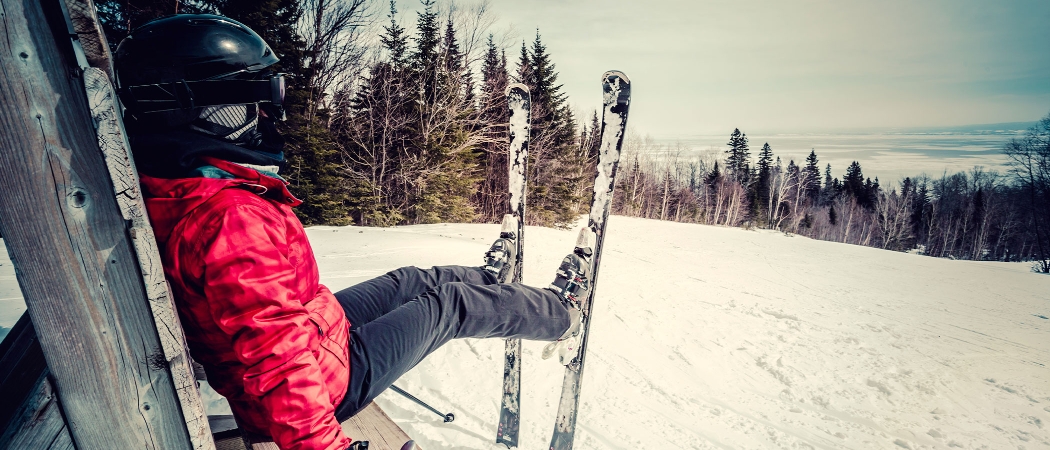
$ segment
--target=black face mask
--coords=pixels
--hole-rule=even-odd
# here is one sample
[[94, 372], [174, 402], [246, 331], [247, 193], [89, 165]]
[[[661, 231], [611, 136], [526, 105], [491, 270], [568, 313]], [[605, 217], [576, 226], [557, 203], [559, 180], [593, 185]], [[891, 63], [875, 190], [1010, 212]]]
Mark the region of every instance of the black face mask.
[[258, 143], [249, 148], [259, 151], [280, 156], [281, 165], [284, 165], [283, 150], [285, 139], [278, 131], [276, 125], [276, 120], [270, 117], [260, 115], [256, 129], [258, 136]]
[[140, 130], [129, 133], [136, 164], [141, 172], [151, 176], [166, 178], [178, 178], [187, 176], [192, 170], [203, 164], [198, 157], [209, 156], [237, 163], [271, 166], [275, 165], [282, 169], [286, 166], [283, 151], [285, 141], [278, 131], [275, 120], [268, 116], [259, 114], [255, 119], [255, 125], [237, 136], [238, 143], [221, 137], [184, 126], [178, 129], [154, 130]]

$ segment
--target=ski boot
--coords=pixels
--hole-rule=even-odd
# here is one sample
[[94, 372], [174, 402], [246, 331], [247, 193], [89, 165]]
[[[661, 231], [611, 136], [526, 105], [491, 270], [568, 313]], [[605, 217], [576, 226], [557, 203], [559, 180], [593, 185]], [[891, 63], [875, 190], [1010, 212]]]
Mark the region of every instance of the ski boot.
[[484, 270], [493, 274], [500, 283], [507, 282], [513, 274], [517, 260], [517, 219], [512, 215], [508, 214], [503, 217], [500, 236], [485, 254], [485, 263], [483, 267]]
[[548, 359], [558, 352], [559, 362], [563, 365], [569, 365], [576, 359], [582, 338], [580, 334], [583, 319], [582, 302], [588, 300], [590, 290], [591, 268], [591, 261], [593, 254], [594, 235], [589, 228], [585, 227], [580, 232], [574, 252], [565, 257], [557, 270], [555, 279], [548, 289], [558, 294], [569, 313], [571, 322], [569, 329], [557, 340], [544, 347], [541, 355], [542, 359]]

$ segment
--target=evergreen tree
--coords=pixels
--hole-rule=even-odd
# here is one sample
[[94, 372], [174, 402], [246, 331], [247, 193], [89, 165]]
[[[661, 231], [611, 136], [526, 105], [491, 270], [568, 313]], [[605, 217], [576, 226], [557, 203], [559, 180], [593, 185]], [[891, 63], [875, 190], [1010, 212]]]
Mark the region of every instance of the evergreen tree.
[[800, 169], [793, 159], [791, 159], [788, 164], [786, 172], [789, 179], [796, 183], [801, 182], [803, 178], [800, 173]]
[[715, 161], [712, 171], [708, 174], [705, 180], [705, 184], [712, 187], [716, 186], [719, 181], [721, 180], [722, 176], [719, 166], [719, 162]]
[[459, 45], [456, 38], [452, 18], [450, 15], [447, 20], [443, 45], [443, 56], [446, 70], [451, 73], [459, 73], [463, 67], [463, 56], [460, 51]]
[[417, 28], [415, 40], [415, 50], [411, 58], [413, 67], [416, 72], [414, 77], [420, 85], [419, 87], [422, 94], [422, 102], [431, 103], [435, 102], [437, 97], [437, 72], [439, 55], [440, 35], [438, 21], [438, 13], [435, 9], [435, 0], [420, 0], [424, 8], [422, 11], [417, 12]]
[[726, 172], [745, 185], [750, 174], [750, 157], [748, 139], [737, 127], [731, 135], [729, 143], [727, 144], [730, 148], [726, 150]]
[[516, 81], [525, 85], [531, 88], [535, 87], [535, 81], [533, 78], [532, 70], [533, 66], [524, 40], [521, 47], [518, 64], [518, 69], [516, 75]]
[[376, 226], [392, 226], [406, 219], [403, 207], [408, 201], [408, 192], [404, 182], [392, 180], [394, 174], [408, 169], [410, 157], [406, 150], [411, 148], [412, 127], [410, 119], [414, 102], [409, 53], [409, 38], [404, 28], [397, 23], [395, 3], [390, 1], [389, 24], [383, 28], [384, 32], [380, 39], [385, 58], [372, 66], [355, 93], [339, 93], [344, 97], [351, 97], [345, 110], [337, 110], [334, 115], [332, 129], [337, 130], [339, 142], [344, 142], [344, 155], [350, 166], [353, 200], [351, 210], [357, 224]]
[[826, 205], [831, 203], [834, 201], [838, 194], [836, 187], [837, 185], [837, 180], [832, 176], [830, 164], [827, 164], [825, 169], [824, 178], [824, 185], [821, 191], [821, 198], [820, 205]]
[[763, 172], [768, 174], [772, 166], [773, 156], [771, 148], [768, 143], [765, 143], [760, 151], [758, 162], [758, 167], [760, 176]]
[[396, 19], [397, 10], [395, 0], [391, 0], [389, 7], [389, 16], [390, 21], [389, 25], [384, 26], [384, 33], [380, 38], [381, 46], [386, 50], [387, 54], [388, 64], [396, 68], [405, 68], [408, 64], [408, 38], [405, 29], [399, 25]]
[[930, 212], [931, 202], [929, 186], [925, 177], [915, 182], [914, 195], [913, 194], [911, 209], [912, 213], [910, 218], [912, 228], [912, 232], [922, 243], [923, 230], [925, 229]]
[[414, 223], [459, 222], [472, 221], [476, 215], [469, 199], [475, 190], [474, 185], [478, 180], [477, 175], [476, 153], [468, 144], [476, 130], [472, 130], [468, 118], [472, 113], [465, 99], [460, 70], [462, 65], [452, 23], [448, 22], [444, 42], [439, 32], [438, 17], [434, 0], [421, 0], [425, 10], [417, 13], [416, 47], [411, 60], [418, 91], [421, 95], [414, 104], [412, 151], [419, 173], [409, 184], [409, 198], [408, 219]]
[[481, 186], [474, 198], [474, 203], [478, 206], [479, 220], [491, 222], [500, 220], [506, 211], [508, 199], [507, 184], [508, 133], [505, 125], [509, 120], [505, 92], [509, 84], [506, 55], [498, 49], [491, 34], [487, 40], [485, 56], [482, 61], [481, 73], [482, 77], [481, 88], [481, 106], [480, 111], [481, 123], [486, 124], [484, 133], [485, 139], [480, 148], [482, 152], [480, 159], [485, 175]]
[[864, 179], [861, 166], [858, 161], [853, 161], [847, 169], [843, 179], [843, 184], [844, 192], [855, 199], [859, 202], [861, 198], [866, 196], [866, 192], [864, 190]]
[[770, 189], [773, 155], [771, 148], [767, 142], [763, 146], [759, 154], [758, 165], [757, 181], [754, 185], [753, 194], [753, 209], [756, 214], [755, 216], [761, 224], [766, 225], [765, 220], [768, 216]]
[[806, 186], [807, 186], [806, 192], [808, 198], [815, 202], [819, 199], [821, 190], [820, 173], [817, 156], [812, 148], [811, 151], [806, 160], [806, 166], [804, 169]]
[[589, 200], [580, 197], [584, 171], [584, 157], [578, 149], [575, 120], [562, 91], [562, 85], [557, 83], [558, 74], [538, 31], [530, 50], [523, 44], [517, 73], [520, 81], [530, 88], [532, 104], [532, 126], [529, 157], [530, 173], [529, 192], [530, 206], [527, 219], [532, 223], [550, 226], [565, 226], [574, 220], [582, 202]]

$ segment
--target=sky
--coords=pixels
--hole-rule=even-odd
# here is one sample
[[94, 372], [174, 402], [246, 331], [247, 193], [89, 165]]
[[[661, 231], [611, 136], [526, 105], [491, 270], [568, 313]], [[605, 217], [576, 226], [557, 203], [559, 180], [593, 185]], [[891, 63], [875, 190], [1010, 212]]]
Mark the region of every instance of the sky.
[[[630, 124], [638, 132], [667, 140], [705, 134], [727, 134], [737, 127], [752, 133], [792, 133], [892, 127], [929, 127], [1035, 121], [1050, 111], [1050, 0], [823, 1], [563, 0], [490, 0], [489, 7], [498, 18], [494, 32], [508, 34], [508, 57], [515, 62], [522, 39], [532, 43], [537, 27], [560, 74], [559, 79], [578, 114], [588, 115], [600, 106], [599, 76], [609, 68], [624, 71], [632, 81], [633, 99]], [[411, 27], [415, 0], [398, 0], [404, 22]]]

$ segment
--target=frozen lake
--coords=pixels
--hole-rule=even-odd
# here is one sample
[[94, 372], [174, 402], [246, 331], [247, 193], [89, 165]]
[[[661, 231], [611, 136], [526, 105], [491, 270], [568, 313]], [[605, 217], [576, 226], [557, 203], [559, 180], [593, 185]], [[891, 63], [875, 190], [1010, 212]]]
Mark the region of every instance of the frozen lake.
[[[793, 158], [797, 164], [803, 164], [811, 149], [816, 150], [822, 172], [826, 164], [831, 163], [833, 176], [841, 178], [849, 164], [855, 160], [860, 163], [866, 176], [873, 178], [878, 177], [884, 186], [891, 182], [898, 182], [906, 176], [914, 176], [924, 173], [932, 177], [938, 177], [946, 171], [950, 174], [961, 171], [968, 171], [977, 165], [1004, 173], [1007, 159], [1002, 153], [1002, 148], [1010, 139], [1022, 136], [1029, 124], [1003, 124], [1009, 126], [993, 129], [978, 128], [912, 131], [885, 131], [850, 134], [842, 133], [784, 134], [750, 134], [743, 130], [748, 136], [753, 161], [766, 141], [772, 148], [775, 156], [779, 156], [785, 165]], [[678, 138], [656, 138], [656, 143], [672, 151], [679, 147], [684, 157], [710, 152], [721, 152], [726, 150], [730, 132], [724, 135], [697, 135]]]

